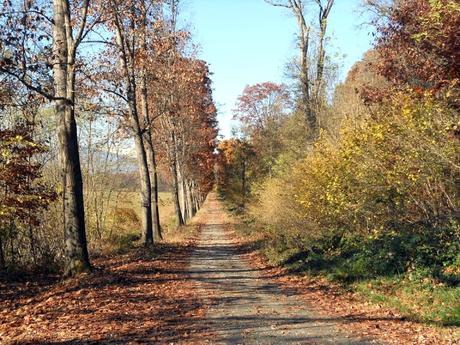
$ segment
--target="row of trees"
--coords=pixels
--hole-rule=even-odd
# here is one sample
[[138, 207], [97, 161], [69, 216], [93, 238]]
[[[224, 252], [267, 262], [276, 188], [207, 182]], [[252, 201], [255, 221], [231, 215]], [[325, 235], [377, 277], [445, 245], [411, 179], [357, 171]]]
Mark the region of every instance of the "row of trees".
[[[336, 86], [331, 103], [323, 91], [319, 101], [311, 98], [306, 100], [302, 91], [303, 71], [323, 71], [326, 81], [333, 62], [321, 55], [323, 37], [321, 26], [316, 27], [317, 53], [309, 55], [307, 68], [303, 70], [303, 59], [299, 59], [296, 86], [288, 92], [285, 86], [268, 83], [247, 87], [238, 101], [236, 115], [241, 121], [241, 136], [221, 143], [219, 147], [219, 188], [253, 219], [269, 240], [269, 251], [286, 260], [301, 261], [310, 269], [334, 269], [339, 278], [350, 279], [396, 273], [422, 268], [441, 278], [458, 271], [460, 243], [459, 136], [459, 45], [457, 30], [460, 17], [460, 6], [456, 0], [412, 0], [395, 2], [369, 1], [367, 5], [376, 16], [374, 24], [378, 33], [374, 48], [352, 68], [344, 82]], [[291, 1], [276, 4], [305, 13], [319, 5], [319, 14], [334, 3], [317, 1]], [[308, 119], [309, 109], [314, 109], [318, 122], [318, 135], [312, 140], [315, 127]], [[300, 47], [305, 29], [300, 26]], [[310, 79], [309, 86], [315, 88], [315, 81]]]
[[[91, 149], [96, 132], [106, 132], [111, 141], [106, 142], [99, 155], [106, 154], [107, 160], [113, 153], [114, 138], [133, 138], [138, 165], [141, 206], [142, 240], [145, 245], [150, 245], [162, 238], [159, 216], [158, 193], [158, 175], [163, 166], [168, 166], [179, 226], [193, 216], [211, 187], [214, 143], [217, 131], [208, 69], [205, 62], [197, 60], [194, 56], [189, 33], [178, 29], [179, 0], [154, 1], [142, 0], [99, 2], [58, 0], [38, 1], [8, 1], [3, 4], [0, 14], [0, 77], [2, 81], [2, 133], [12, 136], [11, 131], [22, 137], [23, 128], [34, 128], [26, 139], [35, 147], [41, 147], [40, 136], [54, 126], [40, 130], [38, 118], [55, 118], [58, 137], [57, 150], [50, 149], [59, 156], [60, 185], [57, 189], [62, 205], [66, 263], [65, 275], [73, 275], [91, 268], [88, 251], [85, 206], [89, 182], [95, 189], [94, 153]], [[31, 156], [18, 155], [39, 180], [40, 167], [36, 162], [44, 156], [37, 148]], [[78, 138], [78, 122], [89, 123], [83, 147]], [[4, 214], [9, 224], [20, 223], [22, 219], [13, 211]], [[13, 168], [5, 152], [0, 165], [6, 169]], [[5, 186], [22, 176], [5, 175]], [[18, 190], [14, 192], [17, 198], [27, 198], [28, 192]], [[104, 195], [94, 196], [96, 203], [103, 203]], [[1, 226], [0, 237], [6, 237], [5, 227]], [[31, 118], [26, 113], [33, 107], [35, 115]], [[16, 143], [17, 147], [22, 148], [24, 144]], [[86, 169], [82, 172], [82, 161]], [[49, 144], [55, 143], [51, 137]]]

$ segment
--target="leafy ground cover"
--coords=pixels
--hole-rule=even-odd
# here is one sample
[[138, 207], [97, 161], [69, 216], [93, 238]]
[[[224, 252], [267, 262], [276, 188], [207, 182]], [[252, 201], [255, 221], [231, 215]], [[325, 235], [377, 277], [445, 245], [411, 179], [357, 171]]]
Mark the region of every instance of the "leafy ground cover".
[[[59, 277], [24, 277], [14, 282], [0, 282], [0, 344], [134, 344], [143, 343], [168, 344], [180, 341], [191, 344], [195, 343], [194, 336], [201, 330], [193, 320], [200, 317], [204, 312], [199, 299], [193, 288], [193, 283], [187, 278], [186, 269], [190, 252], [193, 247], [193, 237], [188, 236], [187, 241], [165, 243], [148, 250], [138, 248], [123, 255], [100, 258], [94, 261], [95, 269], [93, 273], [69, 280], [59, 281]], [[193, 230], [189, 229], [185, 232], [189, 235]]]

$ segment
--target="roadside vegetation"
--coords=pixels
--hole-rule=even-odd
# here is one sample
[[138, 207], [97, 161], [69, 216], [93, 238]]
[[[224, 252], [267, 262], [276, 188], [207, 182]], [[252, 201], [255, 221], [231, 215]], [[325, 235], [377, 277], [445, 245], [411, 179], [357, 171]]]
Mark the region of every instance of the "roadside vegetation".
[[[241, 232], [257, 240], [261, 250], [271, 263], [282, 265], [297, 273], [323, 276], [361, 294], [369, 300], [399, 309], [403, 314], [415, 320], [447, 326], [460, 326], [460, 90], [458, 25], [460, 21], [460, 7], [455, 0], [411, 0], [402, 2], [368, 2], [368, 8], [376, 14], [374, 25], [377, 33], [374, 47], [356, 64], [342, 83], [335, 83], [335, 61], [328, 55], [322, 60], [322, 35], [309, 42], [316, 53], [296, 62], [298, 73], [292, 86], [264, 83], [247, 87], [243, 92], [235, 109], [235, 117], [240, 120], [240, 134], [236, 137], [219, 144], [218, 188], [230, 209], [242, 217]], [[281, 4], [299, 16], [290, 1]], [[311, 31], [322, 32], [323, 28], [312, 24]]]

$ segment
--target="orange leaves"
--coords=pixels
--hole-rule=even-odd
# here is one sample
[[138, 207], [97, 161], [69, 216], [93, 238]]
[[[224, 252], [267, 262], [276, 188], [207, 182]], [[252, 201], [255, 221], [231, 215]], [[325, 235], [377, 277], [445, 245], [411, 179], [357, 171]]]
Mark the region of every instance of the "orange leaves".
[[170, 166], [176, 158], [180, 163], [181, 172], [187, 179], [195, 181], [205, 194], [212, 181], [214, 155], [217, 133], [216, 108], [213, 101], [210, 76], [207, 64], [203, 61], [177, 53], [165, 61], [160, 60], [148, 70], [154, 81], [151, 88], [155, 92], [150, 92], [149, 96], [150, 106], [150, 111], [156, 119], [155, 124], [155, 138], [163, 174], [170, 175]]
[[31, 136], [30, 129], [25, 126], [20, 128], [19, 126], [9, 130], [0, 130], [0, 187], [3, 192], [0, 198], [0, 235], [5, 224], [12, 224], [12, 222], [22, 222], [25, 224], [38, 224], [38, 218], [37, 211], [47, 207], [50, 201], [55, 198], [55, 193], [40, 181], [41, 173], [41, 165], [33, 161], [33, 157], [46, 151], [46, 148], [36, 143]]
[[[163, 343], [176, 342], [178, 337], [187, 333], [187, 339], [193, 338], [193, 334], [201, 332], [198, 326], [191, 330], [192, 320], [203, 316], [204, 312], [188, 278], [185, 268], [190, 247], [184, 244], [173, 246], [165, 246], [156, 249], [154, 260], [140, 259], [137, 252], [115, 258], [96, 260], [97, 272], [86, 277], [55, 284], [47, 282], [29, 284], [27, 287], [22, 283], [0, 286], [0, 336], [3, 341], [23, 341], [27, 342], [68, 341], [84, 344], [90, 342], [132, 343], [136, 342]], [[186, 317], [188, 321], [180, 322], [172, 322]]]
[[[451, 82], [460, 80], [460, 71], [458, 67], [460, 63], [460, 42], [458, 38], [458, 28], [460, 24], [460, 6], [457, 1], [449, 0], [411, 0], [397, 3], [392, 9], [386, 21], [379, 27], [380, 37], [376, 47], [379, 57], [377, 65], [380, 71], [389, 81], [393, 82], [395, 87], [408, 86], [418, 89], [439, 91], [448, 89]], [[456, 89], [457, 97], [452, 97], [452, 103], [458, 107], [458, 86]]]

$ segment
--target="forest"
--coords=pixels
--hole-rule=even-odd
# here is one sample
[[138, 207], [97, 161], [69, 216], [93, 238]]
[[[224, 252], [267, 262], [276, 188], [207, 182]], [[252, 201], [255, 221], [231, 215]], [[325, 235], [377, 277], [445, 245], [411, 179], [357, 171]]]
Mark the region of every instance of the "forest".
[[[400, 344], [458, 344], [460, 319], [460, 8], [459, 0], [366, 0], [360, 5], [373, 36], [373, 45], [341, 80], [339, 76], [341, 60], [331, 49], [331, 14], [341, 0], [256, 0], [295, 21], [295, 48], [286, 66], [286, 82], [262, 81], [243, 88], [230, 115], [237, 122], [231, 137], [219, 136], [218, 105], [214, 98], [213, 73], [182, 14], [182, 0], [24, 0], [5, 0], [0, 6], [0, 343], [10, 344], [187, 344], [218, 343], [309, 344], [312, 338], [342, 344], [342, 331], [368, 345], [369, 341]], [[251, 280], [295, 290], [300, 305], [311, 305], [303, 299], [321, 301], [327, 316], [336, 316], [342, 325], [307, 332], [307, 320], [301, 336], [288, 338], [297, 316], [286, 317], [286, 331], [281, 331], [282, 321], [275, 321], [261, 294], [277, 305], [277, 314], [288, 314], [289, 307], [278, 301], [281, 293], [267, 290]], [[235, 294], [247, 294], [248, 303], [232, 299]], [[315, 295], [310, 284], [319, 284], [320, 295]], [[381, 320], [374, 313], [387, 313]]]

